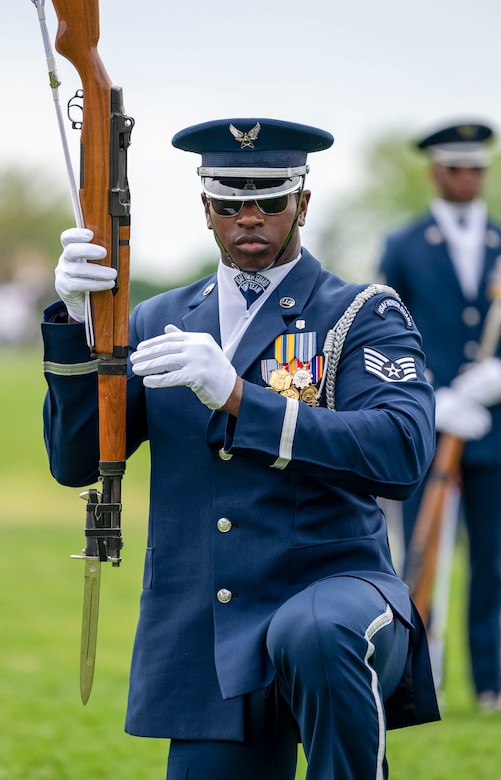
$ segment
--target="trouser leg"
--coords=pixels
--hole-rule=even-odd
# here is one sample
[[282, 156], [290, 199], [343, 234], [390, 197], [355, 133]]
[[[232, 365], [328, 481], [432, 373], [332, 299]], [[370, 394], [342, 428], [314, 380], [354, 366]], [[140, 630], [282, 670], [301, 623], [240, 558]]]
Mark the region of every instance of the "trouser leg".
[[192, 741], [172, 740], [169, 753], [167, 772], [167, 780], [294, 780], [296, 770], [298, 731], [289, 707], [279, 694], [277, 686], [273, 684], [266, 689], [254, 692], [246, 696], [245, 723], [245, 742]]
[[408, 631], [393, 615], [386, 602], [377, 589], [365, 581], [351, 577], [332, 577], [311, 585], [284, 604], [274, 616], [268, 632], [268, 650], [277, 670], [281, 689], [299, 725], [302, 741], [308, 761], [308, 780], [384, 780], [387, 776], [383, 700], [393, 692], [404, 670], [408, 644]]
[[485, 691], [499, 692], [501, 688], [500, 655], [501, 565], [501, 470], [497, 467], [465, 468], [463, 472], [465, 515], [469, 539], [470, 577], [469, 592], [468, 625], [472, 672], [477, 693]]

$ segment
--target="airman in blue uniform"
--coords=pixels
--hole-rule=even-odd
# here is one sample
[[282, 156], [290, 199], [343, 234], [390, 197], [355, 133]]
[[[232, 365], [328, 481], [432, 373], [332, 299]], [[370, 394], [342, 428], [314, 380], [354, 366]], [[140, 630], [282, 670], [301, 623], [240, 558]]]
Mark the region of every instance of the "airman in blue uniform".
[[[379, 279], [393, 286], [409, 308], [422, 335], [428, 375], [436, 390], [436, 423], [438, 431], [446, 431], [466, 441], [462, 464], [462, 494], [469, 544], [471, 578], [469, 588], [469, 643], [474, 686], [479, 706], [485, 709], [501, 708], [501, 655], [500, 632], [501, 591], [501, 347], [496, 343], [487, 359], [476, 363], [485, 322], [501, 273], [501, 227], [489, 217], [481, 193], [490, 156], [489, 144], [494, 133], [486, 124], [466, 122], [441, 128], [419, 140], [418, 147], [430, 156], [432, 178], [437, 194], [426, 214], [388, 237], [380, 266]], [[419, 489], [403, 506], [405, 540], [409, 544], [421, 496]]]
[[[147, 440], [151, 451], [151, 500], [142, 599], [132, 662], [126, 730], [133, 735], [170, 738], [167, 780], [294, 780], [298, 741], [305, 747], [309, 780], [375, 780], [386, 778], [385, 729], [439, 719], [424, 628], [391, 561], [385, 519], [375, 497], [406, 498], [418, 486], [432, 459], [434, 444], [434, 392], [425, 377], [420, 335], [402, 302], [389, 287], [348, 284], [323, 268], [300, 243], [299, 229], [305, 222], [310, 194], [304, 187], [307, 155], [332, 145], [330, 133], [303, 125], [260, 118], [211, 121], [182, 131], [173, 138], [175, 147], [201, 154], [200, 174], [205, 218], [222, 255], [217, 272], [187, 287], [164, 293], [140, 304], [131, 315], [126, 448], [129, 454]], [[53, 476], [64, 485], [87, 485], [98, 476], [96, 375], [84, 332], [84, 291], [113, 286], [113, 273], [85, 260], [103, 257], [90, 231], [73, 229], [63, 234], [63, 251], [55, 275], [60, 301], [46, 311], [43, 326], [48, 392], [44, 409], [45, 437]]]

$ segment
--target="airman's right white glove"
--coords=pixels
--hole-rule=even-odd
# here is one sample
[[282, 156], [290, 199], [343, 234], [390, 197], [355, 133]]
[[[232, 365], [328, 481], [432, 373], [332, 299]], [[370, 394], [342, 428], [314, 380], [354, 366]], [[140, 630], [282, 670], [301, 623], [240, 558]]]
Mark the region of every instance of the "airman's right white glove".
[[482, 439], [490, 430], [492, 426], [492, 417], [489, 411], [481, 404], [469, 398], [451, 387], [442, 387], [435, 392], [436, 404], [436, 427], [438, 431], [451, 434], [465, 441]]
[[85, 294], [91, 292], [97, 292], [114, 288], [116, 274], [116, 270], [110, 267], [86, 261], [104, 259], [107, 253], [105, 248], [96, 244], [92, 244], [93, 231], [83, 228], [71, 228], [61, 233], [61, 243], [64, 248], [55, 271], [55, 289], [59, 296], [66, 305], [70, 318], [82, 323], [85, 319]]
[[202, 403], [212, 410], [219, 409], [225, 404], [234, 389], [237, 376], [236, 370], [210, 334], [202, 332], [190, 332], [182, 331], [171, 323], [164, 327], [164, 334], [149, 339], [138, 344], [137, 349], [131, 356], [132, 369], [136, 375], [143, 376], [143, 384], [149, 388], [161, 388], [177, 386], [189, 386]]

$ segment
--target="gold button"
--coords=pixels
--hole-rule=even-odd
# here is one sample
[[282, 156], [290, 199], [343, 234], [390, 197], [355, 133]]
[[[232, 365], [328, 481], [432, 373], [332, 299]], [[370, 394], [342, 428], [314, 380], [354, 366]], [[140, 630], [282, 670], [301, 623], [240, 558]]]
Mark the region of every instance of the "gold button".
[[217, 522], [217, 527], [219, 531], [223, 533], [227, 533], [232, 527], [232, 522], [227, 518], [222, 517], [224, 518], [220, 518]]
[[218, 591], [216, 595], [219, 602], [225, 604], [230, 602], [232, 598], [233, 593], [229, 590], [224, 588]]

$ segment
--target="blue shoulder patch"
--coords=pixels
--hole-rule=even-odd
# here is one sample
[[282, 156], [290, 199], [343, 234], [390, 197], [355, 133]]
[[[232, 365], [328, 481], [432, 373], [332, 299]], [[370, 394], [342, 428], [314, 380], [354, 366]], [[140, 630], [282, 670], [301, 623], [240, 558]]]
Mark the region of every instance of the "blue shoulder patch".
[[402, 301], [392, 297], [387, 297], [378, 301], [375, 307], [375, 311], [380, 317], [385, 318], [389, 311], [397, 311], [404, 319], [407, 329], [413, 329], [413, 320], [408, 310], [402, 302]]

